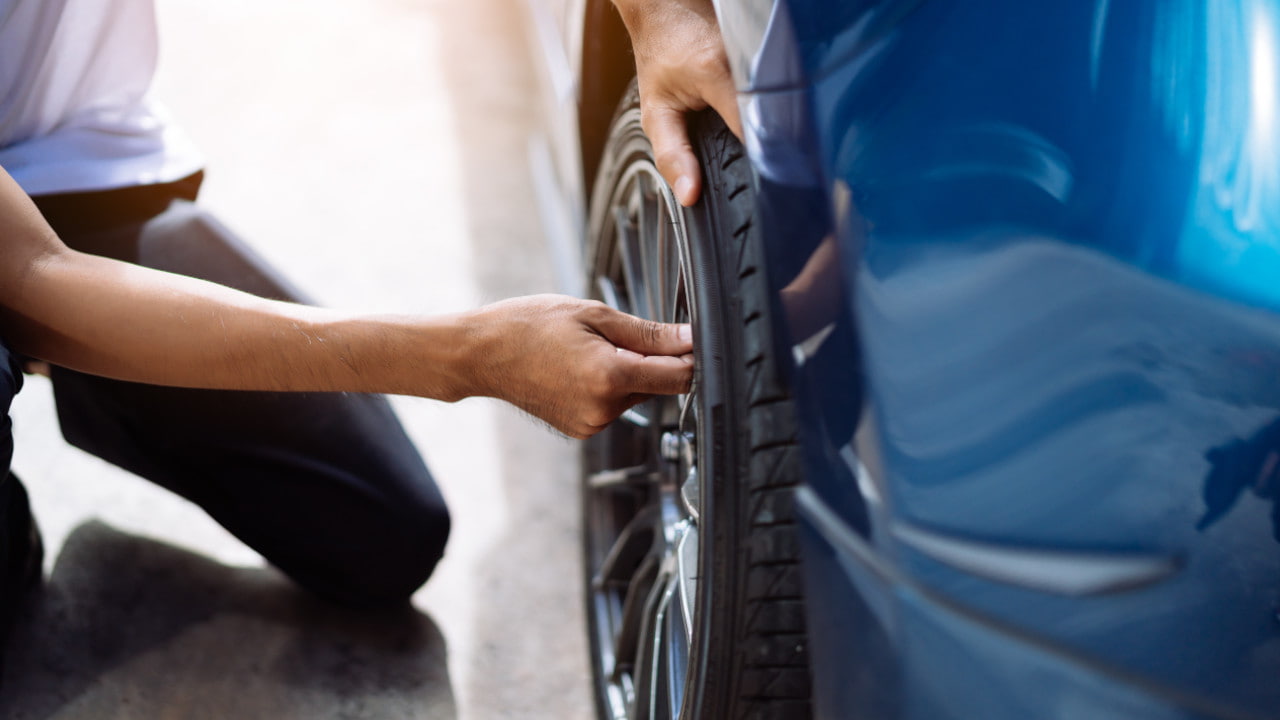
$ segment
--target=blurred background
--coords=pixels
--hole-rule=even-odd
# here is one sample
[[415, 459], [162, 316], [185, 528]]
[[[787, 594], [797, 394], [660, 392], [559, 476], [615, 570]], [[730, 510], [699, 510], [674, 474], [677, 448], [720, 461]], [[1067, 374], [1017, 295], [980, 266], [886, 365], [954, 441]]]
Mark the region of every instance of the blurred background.
[[[445, 559], [408, 612], [374, 616], [346, 613], [310, 599], [187, 502], [65, 445], [59, 435], [48, 383], [32, 377], [15, 406], [16, 470], [28, 485], [47, 545], [47, 583], [10, 649], [0, 718], [33, 718], [586, 718], [591, 716], [581, 601], [575, 445], [507, 406], [481, 399], [451, 405], [404, 397], [393, 401], [454, 509], [453, 533]], [[157, 93], [209, 160], [202, 202], [323, 304], [392, 312], [450, 312], [512, 295], [556, 290], [530, 182], [527, 150], [536, 92], [522, 0], [221, 0], [158, 0], [162, 44]]]

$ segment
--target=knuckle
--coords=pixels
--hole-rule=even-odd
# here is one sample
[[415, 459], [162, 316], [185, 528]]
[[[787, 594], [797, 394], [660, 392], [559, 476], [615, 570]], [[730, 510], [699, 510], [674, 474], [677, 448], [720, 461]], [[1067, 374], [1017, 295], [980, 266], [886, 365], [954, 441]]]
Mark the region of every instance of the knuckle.
[[650, 347], [656, 347], [664, 340], [666, 332], [666, 327], [660, 323], [652, 321], [646, 321], [643, 332]]
[[606, 365], [595, 367], [586, 377], [586, 388], [590, 397], [594, 400], [612, 395], [617, 384], [617, 372], [613, 367]]
[[721, 46], [716, 43], [705, 43], [695, 48], [691, 54], [691, 60], [695, 68], [700, 72], [713, 79], [717, 79], [729, 73], [728, 59]]
[[607, 385], [606, 392], [602, 394], [602, 399], [612, 400], [626, 387], [631, 380], [631, 375], [629, 371], [620, 364], [613, 364], [605, 371], [606, 385]]
[[611, 307], [600, 301], [596, 300], [585, 301], [582, 311], [587, 322], [593, 325], [598, 325], [607, 321], [612, 315], [614, 311]]

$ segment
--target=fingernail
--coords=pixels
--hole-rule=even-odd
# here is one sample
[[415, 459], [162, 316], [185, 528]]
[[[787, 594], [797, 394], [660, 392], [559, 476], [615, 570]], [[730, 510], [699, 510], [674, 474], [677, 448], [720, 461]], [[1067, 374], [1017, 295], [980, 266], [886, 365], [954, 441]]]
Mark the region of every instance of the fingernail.
[[678, 329], [678, 338], [683, 343], [692, 343], [692, 332], [691, 325], [687, 324], [681, 324]]
[[677, 179], [673, 189], [676, 196], [681, 204], [687, 204], [687, 199], [692, 190], [693, 181], [687, 176], [682, 176]]

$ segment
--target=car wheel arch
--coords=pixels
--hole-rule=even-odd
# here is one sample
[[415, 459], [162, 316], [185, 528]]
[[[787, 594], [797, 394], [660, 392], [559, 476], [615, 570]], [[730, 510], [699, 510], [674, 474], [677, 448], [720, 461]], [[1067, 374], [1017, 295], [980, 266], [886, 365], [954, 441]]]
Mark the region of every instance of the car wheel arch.
[[636, 74], [636, 69], [630, 37], [618, 11], [611, 0], [586, 0], [583, 16], [580, 91], [578, 110], [578, 128], [584, 187], [584, 197], [591, 198], [602, 153], [617, 106]]

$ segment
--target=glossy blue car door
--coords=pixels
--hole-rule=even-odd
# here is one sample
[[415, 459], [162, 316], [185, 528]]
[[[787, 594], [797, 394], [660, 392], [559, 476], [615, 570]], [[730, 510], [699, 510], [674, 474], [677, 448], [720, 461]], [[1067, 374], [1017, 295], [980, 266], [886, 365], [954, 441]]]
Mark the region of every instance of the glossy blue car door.
[[1280, 514], [1280, 133], [1277, 129], [1280, 4], [1274, 0], [930, 0], [838, 3], [792, 0], [776, 4], [763, 47], [788, 61], [766, 84], [742, 73], [749, 147], [761, 175], [761, 209], [776, 300], [787, 322], [778, 349], [792, 357], [809, 485], [801, 494], [818, 710], [824, 717], [963, 718], [1280, 716]]

